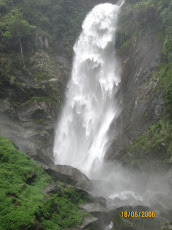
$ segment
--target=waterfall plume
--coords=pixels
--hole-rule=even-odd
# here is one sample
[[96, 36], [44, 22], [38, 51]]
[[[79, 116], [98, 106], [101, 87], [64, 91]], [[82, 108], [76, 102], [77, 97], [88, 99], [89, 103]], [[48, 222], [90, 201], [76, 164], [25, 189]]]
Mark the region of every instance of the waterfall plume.
[[79, 169], [91, 178], [103, 163], [104, 157], [108, 147], [108, 134], [109, 128], [114, 119], [119, 115], [119, 108], [115, 99], [115, 95], [117, 91], [121, 79], [120, 78], [121, 67], [116, 56], [115, 49], [115, 38], [117, 27], [117, 20], [123, 1], [119, 1], [117, 5], [106, 3], [95, 6], [87, 16], [82, 26], [82, 32], [79, 37], [74, 46], [75, 57], [74, 57], [71, 78], [67, 87], [66, 100], [57, 125], [54, 146], [54, 153], [55, 163], [58, 164], [69, 165]]

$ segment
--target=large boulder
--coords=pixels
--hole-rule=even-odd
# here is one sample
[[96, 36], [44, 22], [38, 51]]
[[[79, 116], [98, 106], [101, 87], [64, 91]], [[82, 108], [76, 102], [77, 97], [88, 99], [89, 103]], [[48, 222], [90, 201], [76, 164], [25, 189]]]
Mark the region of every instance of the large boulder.
[[88, 217], [85, 217], [82, 224], [79, 229], [82, 229], [80, 230], [85, 229], [89, 230], [93, 229], [93, 228], [97, 221], [97, 218], [90, 216], [86, 216]]
[[[95, 203], [97, 202], [93, 203], [81, 204], [79, 207], [89, 213], [93, 216], [97, 218], [98, 218], [99, 226], [100, 226], [104, 229], [109, 223], [111, 221], [110, 216], [106, 208], [104, 207], [99, 203]], [[100, 230], [100, 227], [99, 228]]]
[[106, 209], [98, 203], [90, 203], [86, 204], [81, 204], [79, 207], [84, 210], [90, 213], [106, 212]]
[[81, 172], [77, 169], [70, 166], [64, 165], [57, 165], [53, 167], [44, 167], [46, 171], [50, 174], [55, 181], [60, 181], [65, 183], [68, 184], [85, 189], [86, 190], [91, 190], [92, 184], [86, 175]]

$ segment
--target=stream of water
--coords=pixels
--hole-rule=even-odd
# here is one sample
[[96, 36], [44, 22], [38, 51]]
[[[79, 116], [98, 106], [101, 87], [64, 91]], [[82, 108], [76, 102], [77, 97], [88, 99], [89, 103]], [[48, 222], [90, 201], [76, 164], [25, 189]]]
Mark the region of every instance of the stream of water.
[[79, 37], [74, 46], [74, 57], [71, 78], [68, 84], [66, 95], [66, 100], [57, 125], [54, 146], [54, 156], [56, 164], [69, 165], [79, 169], [80, 170], [90, 177], [100, 168], [103, 162], [105, 154], [107, 150], [109, 137], [108, 132], [110, 125], [119, 114], [119, 109], [115, 97], [120, 81], [120, 73], [121, 67], [116, 56], [114, 47], [115, 43], [115, 38], [117, 27], [118, 16], [124, 1], [120, 1], [115, 5], [108, 3], [102, 4], [95, 6], [87, 16], [82, 26], [82, 32]]

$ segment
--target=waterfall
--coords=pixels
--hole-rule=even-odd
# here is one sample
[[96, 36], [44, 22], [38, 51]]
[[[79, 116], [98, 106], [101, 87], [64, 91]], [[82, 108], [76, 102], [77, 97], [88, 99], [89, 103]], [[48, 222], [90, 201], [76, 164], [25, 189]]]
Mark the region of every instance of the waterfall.
[[112, 122], [116, 119], [119, 114], [119, 109], [115, 97], [120, 81], [120, 72], [121, 68], [116, 56], [114, 47], [115, 45], [115, 37], [117, 26], [117, 20], [123, 1], [119, 1], [117, 5], [106, 3], [95, 6], [87, 16], [82, 26], [82, 32], [79, 37], [74, 46], [75, 57], [74, 57], [71, 78], [67, 87], [66, 100], [57, 125], [54, 146], [54, 158], [56, 164], [69, 165], [79, 169], [87, 175], [91, 177], [99, 169], [103, 163], [104, 157], [108, 147], [109, 133], [109, 129]]

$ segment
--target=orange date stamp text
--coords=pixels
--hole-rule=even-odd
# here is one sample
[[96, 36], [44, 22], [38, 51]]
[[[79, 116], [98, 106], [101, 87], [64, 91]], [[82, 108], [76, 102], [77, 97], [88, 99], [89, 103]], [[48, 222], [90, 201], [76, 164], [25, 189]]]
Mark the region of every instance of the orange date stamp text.
[[122, 211], [121, 214], [122, 217], [127, 218], [131, 217], [136, 218], [140, 217], [143, 218], [148, 218], [155, 217], [155, 212], [153, 211]]

